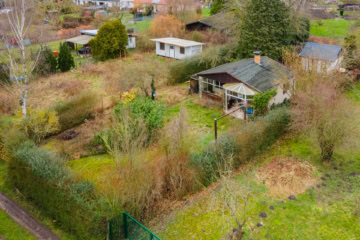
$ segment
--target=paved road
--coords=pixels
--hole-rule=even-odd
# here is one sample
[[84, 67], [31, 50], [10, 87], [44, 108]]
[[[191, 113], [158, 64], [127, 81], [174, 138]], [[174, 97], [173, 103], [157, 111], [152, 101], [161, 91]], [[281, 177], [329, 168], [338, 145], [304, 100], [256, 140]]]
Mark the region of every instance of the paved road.
[[[47, 227], [40, 223], [31, 216], [22, 208], [18, 206], [15, 202], [8, 198], [2, 193], [0, 191], [0, 208], [4, 211], [15, 221], [26, 229], [31, 233], [37, 238], [41, 240], [59, 240], [59, 238], [47, 228]], [[1, 236], [0, 239], [1, 240]]]

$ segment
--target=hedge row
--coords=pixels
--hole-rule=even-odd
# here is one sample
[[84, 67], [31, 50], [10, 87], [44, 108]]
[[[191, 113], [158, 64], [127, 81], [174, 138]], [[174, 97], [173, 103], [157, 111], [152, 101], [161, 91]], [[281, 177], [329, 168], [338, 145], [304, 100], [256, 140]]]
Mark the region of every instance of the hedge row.
[[28, 141], [18, 147], [18, 149], [14, 152], [9, 164], [9, 174], [10, 180], [22, 193], [25, 196], [38, 206], [44, 214], [54, 219], [61, 228], [75, 236], [78, 239], [103, 239], [106, 235], [106, 222], [107, 218], [105, 214], [110, 212], [106, 205], [96, 194], [94, 185], [88, 182], [76, 180], [68, 169], [63, 165], [63, 160], [53, 153], [38, 147], [32, 142]]
[[229, 133], [220, 136], [216, 143], [211, 144], [201, 152], [192, 156], [192, 163], [197, 168], [201, 175], [201, 182], [206, 186], [217, 180], [222, 171], [229, 170], [229, 168], [234, 169], [240, 166], [240, 164], [245, 163], [250, 160], [258, 154], [263, 152], [269, 147], [276, 142], [277, 139], [286, 133], [290, 124], [290, 112], [285, 106], [272, 111], [266, 116], [258, 118], [254, 121], [247, 124], [245, 128], [237, 129], [233, 130]]

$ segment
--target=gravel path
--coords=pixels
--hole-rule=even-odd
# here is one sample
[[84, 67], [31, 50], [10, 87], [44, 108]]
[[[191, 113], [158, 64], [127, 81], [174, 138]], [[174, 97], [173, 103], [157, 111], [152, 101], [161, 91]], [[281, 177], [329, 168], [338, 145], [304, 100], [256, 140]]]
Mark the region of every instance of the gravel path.
[[[0, 191], [0, 208], [4, 211], [15, 221], [30, 232], [31, 233], [37, 238], [41, 240], [59, 240], [59, 238], [46, 227], [42, 224], [40, 223], [31, 216], [22, 208], [18, 206], [15, 202], [8, 198], [2, 193]], [[1, 236], [0, 239], [1, 240]]]

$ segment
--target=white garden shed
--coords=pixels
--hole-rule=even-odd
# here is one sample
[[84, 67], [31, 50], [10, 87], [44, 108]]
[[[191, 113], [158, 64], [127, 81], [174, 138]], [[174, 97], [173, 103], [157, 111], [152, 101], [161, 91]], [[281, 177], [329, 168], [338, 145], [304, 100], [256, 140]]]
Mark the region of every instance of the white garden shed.
[[202, 53], [203, 45], [205, 44], [198, 42], [192, 41], [175, 38], [160, 38], [158, 39], [152, 39], [152, 41], [156, 42], [156, 55], [158, 56], [162, 56], [176, 59], [180, 60], [186, 58], [198, 55]]
[[[128, 49], [135, 49], [136, 47], [136, 36], [132, 34], [128, 33], [128, 43], [126, 47]], [[80, 34], [83, 35], [96, 36], [98, 32], [98, 29], [93, 29], [95, 30], [80, 30]]]

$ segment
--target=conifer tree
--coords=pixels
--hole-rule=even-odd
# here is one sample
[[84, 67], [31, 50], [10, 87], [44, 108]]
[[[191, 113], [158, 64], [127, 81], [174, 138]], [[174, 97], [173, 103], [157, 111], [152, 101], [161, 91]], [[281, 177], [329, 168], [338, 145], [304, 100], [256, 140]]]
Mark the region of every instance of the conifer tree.
[[103, 61], [116, 58], [124, 54], [125, 54], [127, 43], [128, 45], [128, 37], [127, 32], [125, 26], [117, 19], [115, 20], [104, 23], [97, 33], [96, 37], [89, 42], [91, 49], [93, 57], [98, 60]]
[[245, 6], [244, 13], [241, 17], [240, 32], [239, 30], [240, 36], [238, 50], [239, 57], [243, 58], [253, 56], [253, 52], [259, 50], [265, 55], [276, 60], [280, 59], [282, 47], [290, 44], [293, 39], [293, 31], [291, 31], [291, 27], [290, 8], [285, 3], [280, 0], [250, 0]]
[[214, 0], [211, 6], [210, 13], [212, 15], [216, 14], [224, 10], [224, 8], [225, 0]]
[[60, 49], [58, 59], [58, 67], [61, 72], [66, 72], [75, 67], [75, 63], [69, 47], [68, 47], [67, 43], [60, 43]]

